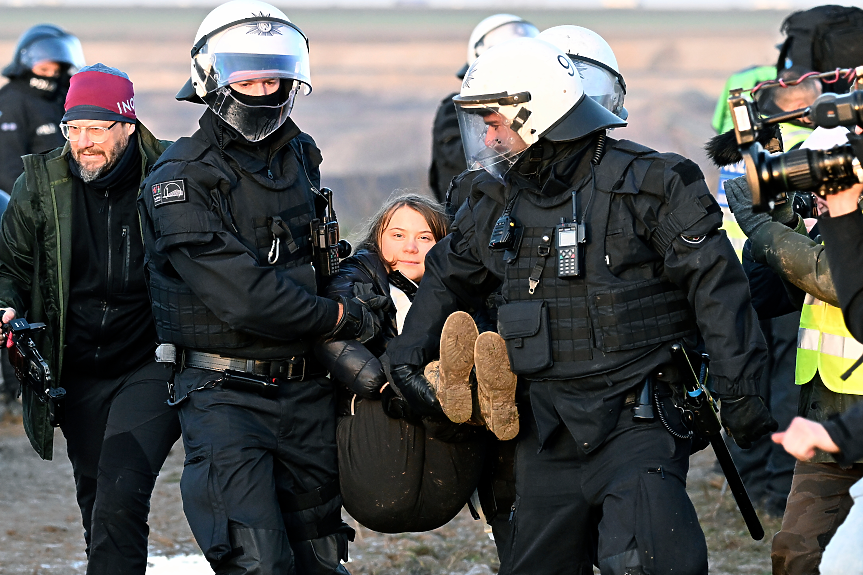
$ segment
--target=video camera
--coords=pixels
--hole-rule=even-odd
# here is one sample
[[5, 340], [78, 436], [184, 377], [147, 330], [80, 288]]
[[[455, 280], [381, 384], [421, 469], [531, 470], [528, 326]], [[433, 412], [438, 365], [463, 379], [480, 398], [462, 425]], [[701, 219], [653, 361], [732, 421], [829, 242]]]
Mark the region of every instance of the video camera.
[[[824, 93], [808, 108], [763, 117], [759, 114], [753, 101], [746, 97], [742, 89], [732, 90], [728, 99], [737, 145], [745, 165], [747, 181], [752, 194], [753, 211], [769, 211], [787, 191], [813, 191], [822, 197], [848, 188], [863, 181], [863, 169], [860, 158], [863, 158], [863, 138], [849, 131], [848, 143], [828, 150], [798, 149], [783, 153], [772, 154], [764, 149], [759, 141], [763, 132], [777, 124], [797, 119], [808, 119], [814, 127], [826, 128], [863, 126], [863, 67], [849, 70], [843, 70], [810, 76], [815, 78], [840, 76], [856, 78], [854, 91], [843, 95]], [[767, 82], [752, 90], [774, 83]]]
[[35, 323], [31, 324], [23, 318], [17, 318], [3, 325], [2, 332], [5, 336], [11, 334], [12, 344], [8, 349], [9, 353], [9, 360], [22, 386], [29, 388], [40, 402], [47, 405], [49, 422], [54, 428], [63, 424], [65, 413], [65, 401], [66, 391], [61, 387], [53, 387], [53, 381], [50, 368], [38, 350], [31, 336], [34, 332], [45, 329], [46, 325], [42, 323]]

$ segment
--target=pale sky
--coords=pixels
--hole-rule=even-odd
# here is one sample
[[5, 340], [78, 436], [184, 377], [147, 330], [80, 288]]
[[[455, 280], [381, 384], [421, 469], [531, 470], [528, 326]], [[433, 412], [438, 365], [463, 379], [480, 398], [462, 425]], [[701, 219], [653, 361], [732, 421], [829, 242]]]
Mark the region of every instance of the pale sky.
[[[580, 8], [587, 9], [610, 8], [683, 9], [693, 10], [704, 9], [766, 9], [789, 10], [807, 8], [827, 3], [863, 6], [863, 0], [852, 2], [837, 0], [636, 0], [276, 0], [274, 3], [281, 7], [304, 7], [308, 8], [333, 6], [354, 7], [373, 7], [422, 6], [448, 8], [499, 9], [515, 7], [528, 8]], [[215, 6], [221, 4], [222, 0], [0, 0], [0, 6], [61, 5], [103, 5], [120, 6], [143, 5], [182, 5]]]

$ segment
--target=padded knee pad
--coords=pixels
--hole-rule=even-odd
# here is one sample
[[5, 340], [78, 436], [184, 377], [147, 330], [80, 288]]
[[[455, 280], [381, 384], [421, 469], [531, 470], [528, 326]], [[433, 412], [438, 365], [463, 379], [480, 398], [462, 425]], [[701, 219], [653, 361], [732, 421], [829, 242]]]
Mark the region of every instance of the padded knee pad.
[[233, 547], [233, 554], [226, 559], [216, 564], [211, 562], [214, 571], [222, 575], [271, 575], [277, 573], [295, 573], [295, 564], [293, 554], [284, 531], [261, 529], [252, 529], [236, 525], [230, 525], [230, 535]]

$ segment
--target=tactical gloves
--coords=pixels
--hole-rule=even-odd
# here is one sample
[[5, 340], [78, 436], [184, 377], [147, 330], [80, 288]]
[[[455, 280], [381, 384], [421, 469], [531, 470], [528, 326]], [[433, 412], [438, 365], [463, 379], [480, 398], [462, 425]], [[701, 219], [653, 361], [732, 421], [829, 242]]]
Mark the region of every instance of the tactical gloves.
[[729, 207], [734, 214], [736, 220], [741, 229], [747, 237], [751, 237], [761, 226], [771, 221], [775, 221], [785, 224], [795, 219], [795, 215], [793, 211], [793, 195], [784, 203], [777, 206], [770, 214], [753, 212], [751, 193], [745, 178], [743, 176], [731, 180], [727, 180], [724, 184], [724, 188]]
[[332, 331], [324, 338], [328, 340], [356, 340], [363, 344], [375, 337], [381, 330], [381, 323], [380, 312], [384, 311], [390, 306], [390, 300], [384, 296], [369, 294], [349, 299], [343, 296], [338, 300], [343, 310], [342, 316]]
[[745, 449], [752, 447], [753, 442], [765, 435], [778, 429], [778, 424], [771, 414], [760, 396], [755, 395], [737, 396], [728, 396], [720, 395], [720, 416], [723, 426], [728, 434], [740, 448]]
[[430, 383], [423, 374], [423, 368], [419, 366], [405, 365], [392, 366], [390, 373], [393, 381], [409, 404], [413, 411], [423, 416], [442, 416], [443, 412], [440, 404]]

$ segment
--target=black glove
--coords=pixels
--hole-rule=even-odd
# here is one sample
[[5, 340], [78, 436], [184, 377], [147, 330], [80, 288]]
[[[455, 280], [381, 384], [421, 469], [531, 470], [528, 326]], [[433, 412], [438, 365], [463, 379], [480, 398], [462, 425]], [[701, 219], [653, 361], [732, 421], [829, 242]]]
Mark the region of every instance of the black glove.
[[381, 362], [362, 344], [354, 340], [337, 340], [319, 343], [315, 348], [315, 355], [327, 369], [335, 380], [345, 385], [355, 394], [362, 398], [375, 399], [379, 397], [381, 387], [388, 382]]
[[720, 396], [720, 415], [723, 426], [728, 434], [741, 449], [749, 449], [755, 441], [767, 434], [778, 429], [778, 423], [772, 416], [760, 396], [755, 395], [737, 396]]
[[423, 374], [423, 368], [419, 366], [405, 365], [392, 366], [390, 372], [392, 380], [408, 403], [414, 412], [423, 416], [440, 416], [444, 413], [431, 385]]
[[339, 298], [343, 311], [342, 316], [332, 331], [324, 338], [328, 340], [357, 340], [361, 343], [365, 343], [375, 337], [381, 330], [381, 321], [379, 313], [389, 306], [389, 300], [386, 296], [366, 295], [363, 300], [358, 297], [349, 299], [343, 296]]

